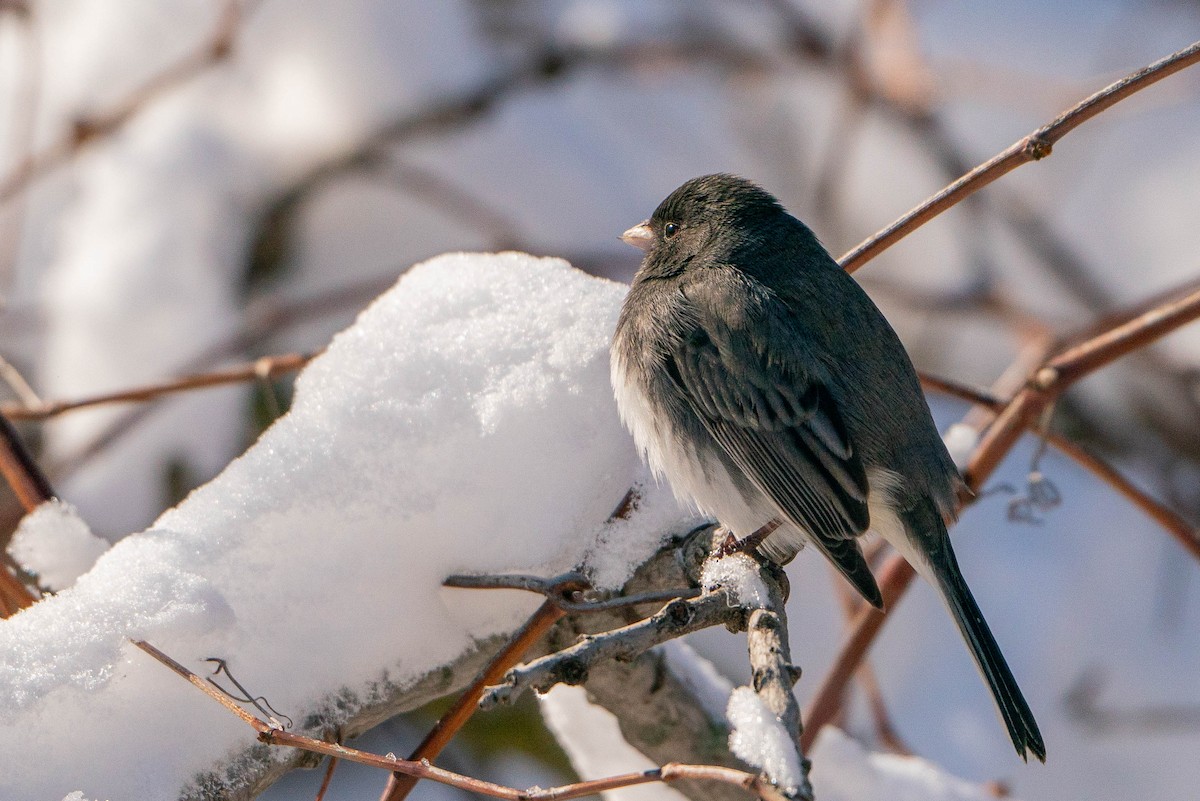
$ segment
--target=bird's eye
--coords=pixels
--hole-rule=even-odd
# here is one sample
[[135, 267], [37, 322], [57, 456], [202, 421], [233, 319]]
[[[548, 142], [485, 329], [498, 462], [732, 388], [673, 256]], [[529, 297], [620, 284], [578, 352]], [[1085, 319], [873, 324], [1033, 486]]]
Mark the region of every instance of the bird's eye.
[[663, 228], [665, 238], [671, 238], [678, 232], [679, 228], [678, 224], [672, 223], [667, 223]]

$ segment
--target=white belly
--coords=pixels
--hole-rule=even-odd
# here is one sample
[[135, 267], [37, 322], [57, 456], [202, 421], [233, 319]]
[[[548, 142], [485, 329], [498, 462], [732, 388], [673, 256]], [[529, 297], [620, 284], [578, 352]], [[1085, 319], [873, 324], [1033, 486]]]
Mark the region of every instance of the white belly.
[[637, 382], [628, 380], [624, 364], [617, 357], [614, 350], [611, 360], [611, 377], [621, 419], [631, 432], [637, 447], [658, 479], [666, 479], [679, 500], [716, 519], [739, 538], [747, 536], [777, 516], [778, 512], [766, 498], [757, 492], [748, 500], [720, 461], [712, 458], [703, 461], [693, 444], [683, 442], [664, 415], [657, 414]]
[[[714, 518], [739, 538], [747, 537], [765, 524], [783, 516], [777, 506], [758, 490], [746, 490], [731, 478], [723, 463], [716, 458], [702, 459], [693, 444], [682, 442], [663, 414], [657, 413], [636, 381], [627, 380], [626, 368], [614, 353], [611, 359], [611, 376], [620, 416], [633, 435], [637, 447], [658, 479], [666, 479], [679, 500]], [[907, 556], [912, 547], [903, 525], [893, 510], [892, 493], [902, 479], [896, 474], [881, 468], [869, 468], [867, 472], [869, 487], [868, 503], [872, 529]], [[785, 562], [802, 548], [811, 535], [792, 523], [785, 523], [768, 538], [762, 549], [769, 558]]]

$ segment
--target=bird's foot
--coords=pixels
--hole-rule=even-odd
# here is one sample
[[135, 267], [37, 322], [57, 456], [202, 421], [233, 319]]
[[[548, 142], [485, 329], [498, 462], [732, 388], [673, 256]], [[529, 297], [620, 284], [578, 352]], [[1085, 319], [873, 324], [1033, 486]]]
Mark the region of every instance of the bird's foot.
[[739, 539], [730, 531], [726, 529], [727, 535], [721, 545], [713, 552], [712, 557], [718, 559], [739, 553], [747, 553], [754, 550], [771, 534], [782, 525], [782, 521], [775, 519], [762, 526], [745, 538]]

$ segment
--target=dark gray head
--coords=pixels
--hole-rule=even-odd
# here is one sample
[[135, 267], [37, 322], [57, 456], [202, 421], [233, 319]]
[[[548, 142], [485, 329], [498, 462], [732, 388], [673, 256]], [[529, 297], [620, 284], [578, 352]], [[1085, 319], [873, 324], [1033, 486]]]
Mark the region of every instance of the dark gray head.
[[734, 175], [719, 173], [689, 180], [674, 191], [661, 203], [649, 219], [625, 232], [621, 239], [647, 252], [640, 272], [647, 277], [664, 277], [682, 272], [698, 257], [726, 262], [745, 262], [738, 255], [749, 249], [756, 248], [765, 241], [778, 240], [782, 228], [791, 229], [790, 234], [817, 243], [809, 230], [785, 211], [776, 198], [752, 182]]

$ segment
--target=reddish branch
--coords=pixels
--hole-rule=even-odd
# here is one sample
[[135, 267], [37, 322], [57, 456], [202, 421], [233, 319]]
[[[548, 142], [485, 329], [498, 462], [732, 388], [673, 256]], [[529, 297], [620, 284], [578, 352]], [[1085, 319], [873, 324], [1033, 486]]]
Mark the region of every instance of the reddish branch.
[[847, 271], [852, 272], [918, 228], [1000, 177], [1022, 165], [1049, 156], [1053, 147], [1060, 139], [1080, 125], [1120, 101], [1156, 82], [1200, 61], [1200, 41], [1138, 71], [1104, 88], [1063, 113], [1057, 119], [1033, 132], [966, 174], [843, 256], [839, 261]]
[[[1161, 526], [1187, 551], [1200, 561], [1200, 532], [1177, 512], [1136, 486], [1131, 480], [1106, 461], [1073, 441], [1053, 431], [1039, 432], [1050, 445], [1105, 482]], [[996, 414], [1004, 410], [1007, 403], [992, 393], [945, 379], [925, 374], [920, 377], [925, 388], [961, 399], [985, 408]]]
[[[54, 496], [53, 489], [22, 442], [18, 433], [6, 417], [0, 414], [0, 472], [14, 492], [25, 511], [30, 512]], [[0, 618], [5, 618], [32, 604], [36, 599], [32, 594], [5, 565], [0, 564]]]
[[243, 709], [213, 686], [147, 642], [141, 641], [134, 644], [215, 700], [254, 729], [260, 741], [268, 744], [289, 746], [422, 779], [427, 779], [481, 795], [513, 801], [550, 801], [571, 799], [595, 794], [608, 790], [650, 783], [684, 780], [712, 781], [739, 786], [767, 801], [786, 801], [779, 790], [757, 776], [746, 772], [717, 766], [668, 764], [656, 769], [545, 789], [533, 788], [524, 791], [472, 778], [433, 766], [426, 760], [413, 761], [382, 756], [288, 732], [261, 720]]
[[[518, 663], [534, 644], [538, 642], [565, 613], [552, 600], [546, 600], [503, 649], [498, 652], [479, 675], [435, 725], [408, 758], [410, 762], [421, 762], [435, 759], [477, 710], [486, 688], [499, 682], [506, 672]], [[393, 772], [381, 796], [382, 801], [402, 801], [416, 785], [420, 777], [407, 772]]]
[[1200, 317], [1200, 290], [1195, 290], [1180, 298], [1164, 303], [1126, 322], [1059, 353], [1033, 374], [1027, 384], [1007, 405], [987, 432], [968, 465], [965, 478], [974, 489], [992, 472], [1019, 438], [1065, 390], [1081, 379], [1133, 351], [1141, 348]]
[[147, 401], [166, 395], [180, 392], [253, 380], [264, 380], [301, 369], [319, 353], [302, 354], [285, 354], [261, 358], [249, 363], [226, 369], [192, 375], [164, 382], [73, 400], [47, 402], [37, 406], [10, 403], [0, 406], [0, 412], [11, 419], [41, 420], [80, 408], [113, 403]]

